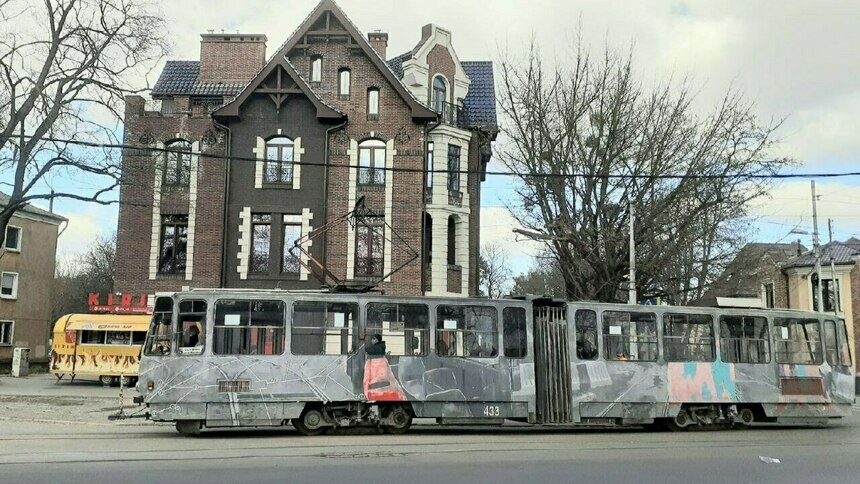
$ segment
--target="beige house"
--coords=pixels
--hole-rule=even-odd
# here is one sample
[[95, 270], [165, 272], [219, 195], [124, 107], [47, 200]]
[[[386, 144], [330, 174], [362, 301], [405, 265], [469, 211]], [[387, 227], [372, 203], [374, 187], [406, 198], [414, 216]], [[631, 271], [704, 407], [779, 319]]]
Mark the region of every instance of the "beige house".
[[[8, 224], [5, 241], [0, 249], [0, 366], [7, 366], [11, 361], [14, 347], [29, 347], [31, 361], [46, 361], [49, 349], [48, 344], [52, 325], [51, 314], [57, 243], [60, 225], [66, 223], [67, 219], [50, 212], [29, 205], [16, 212]], [[0, 206], [5, 206], [9, 197], [0, 193]]]

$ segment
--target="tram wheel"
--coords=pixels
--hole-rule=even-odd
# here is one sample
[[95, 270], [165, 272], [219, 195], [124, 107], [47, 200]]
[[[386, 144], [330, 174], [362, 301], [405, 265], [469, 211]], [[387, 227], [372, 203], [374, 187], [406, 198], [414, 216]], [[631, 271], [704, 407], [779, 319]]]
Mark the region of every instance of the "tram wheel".
[[408, 431], [411, 426], [412, 421], [412, 417], [411, 413], [401, 406], [396, 406], [389, 409], [386, 413], [386, 418], [391, 421], [394, 425], [387, 425], [383, 427], [385, 432], [391, 434], [402, 434]]
[[99, 377], [99, 381], [101, 382], [103, 386], [112, 386], [114, 382], [114, 377], [112, 376], [107, 375], [103, 375]]
[[202, 429], [202, 421], [198, 420], [181, 420], [176, 422], [176, 429], [181, 435], [186, 436], [196, 436], [200, 434]]
[[686, 431], [693, 422], [691, 420], [689, 416], [685, 411], [681, 411], [676, 417], [667, 419], [666, 422], [666, 427], [670, 430], [674, 432]]
[[302, 434], [308, 436], [313, 436], [320, 435], [325, 430], [323, 413], [316, 409], [306, 409], [298, 419], [293, 419], [292, 422], [293, 426]]
[[753, 423], [755, 419], [753, 410], [750, 408], [743, 408], [739, 410], [738, 415], [742, 426], [747, 427]]

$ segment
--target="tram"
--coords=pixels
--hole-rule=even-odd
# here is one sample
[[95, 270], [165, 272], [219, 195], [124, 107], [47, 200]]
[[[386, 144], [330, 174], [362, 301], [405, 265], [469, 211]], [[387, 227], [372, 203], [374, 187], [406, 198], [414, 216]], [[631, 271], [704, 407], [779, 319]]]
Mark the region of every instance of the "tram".
[[196, 434], [205, 428], [282, 426], [290, 423], [303, 434], [316, 435], [332, 427], [375, 426], [389, 433], [407, 432], [414, 418], [433, 418], [440, 424], [501, 425], [506, 419], [540, 425], [664, 425], [676, 430], [717, 425], [745, 426], [754, 422], [819, 423], [850, 415], [855, 396], [853, 364], [845, 321], [825, 314], [799, 311], [645, 306], [533, 299], [473, 299], [263, 290], [194, 290], [158, 295], [141, 360], [137, 402], [145, 404], [150, 420], [173, 422], [182, 434]]

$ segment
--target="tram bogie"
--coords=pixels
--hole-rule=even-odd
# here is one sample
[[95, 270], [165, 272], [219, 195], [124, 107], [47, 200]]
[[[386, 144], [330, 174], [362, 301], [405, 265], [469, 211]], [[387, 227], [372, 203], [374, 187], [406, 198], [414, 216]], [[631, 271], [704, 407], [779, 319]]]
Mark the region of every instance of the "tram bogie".
[[181, 434], [197, 434], [204, 428], [292, 425], [304, 434], [315, 435], [336, 428], [371, 427], [390, 433], [406, 432], [415, 418], [429, 418], [443, 425], [498, 425], [507, 420], [543, 425], [663, 425], [676, 429], [748, 426], [758, 422], [819, 422], [849, 414], [854, 400], [854, 373], [845, 322], [823, 314], [795, 311], [631, 306], [580, 302], [392, 297], [362, 294], [331, 294], [230, 290], [191, 290], [159, 296], [144, 351], [138, 388], [153, 420], [175, 421]]

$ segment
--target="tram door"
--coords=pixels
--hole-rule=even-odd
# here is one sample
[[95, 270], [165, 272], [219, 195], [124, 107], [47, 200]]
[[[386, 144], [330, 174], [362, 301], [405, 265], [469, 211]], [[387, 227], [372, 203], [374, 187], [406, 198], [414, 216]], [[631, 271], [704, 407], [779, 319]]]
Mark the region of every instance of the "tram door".
[[566, 315], [566, 305], [562, 304], [553, 305], [534, 305], [534, 342], [536, 390], [537, 423], [572, 423], [573, 417], [570, 366], [570, 356]]

